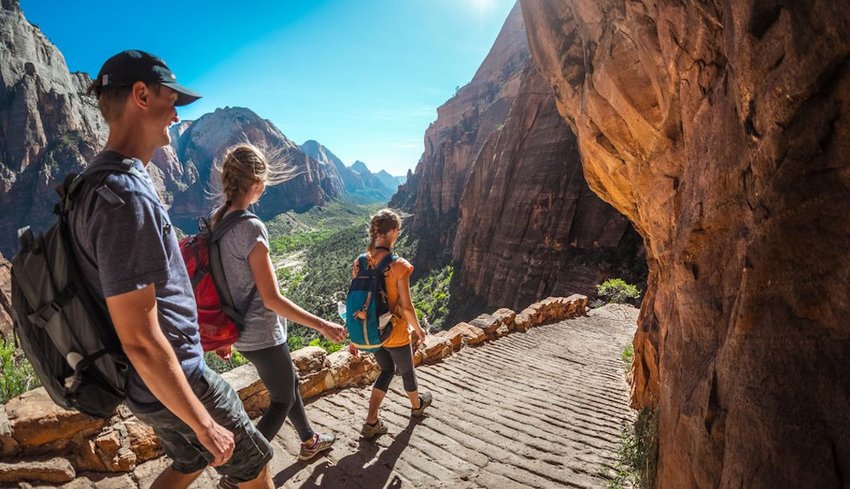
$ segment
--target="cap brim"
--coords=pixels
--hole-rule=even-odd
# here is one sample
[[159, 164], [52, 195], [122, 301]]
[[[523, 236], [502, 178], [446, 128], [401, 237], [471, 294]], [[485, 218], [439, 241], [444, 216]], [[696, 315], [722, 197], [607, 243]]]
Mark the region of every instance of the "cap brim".
[[178, 96], [174, 106], [182, 106], [190, 104], [196, 101], [202, 97], [201, 95], [188, 89], [177, 83], [171, 82], [161, 82], [161, 85], [168, 87], [177, 92]]

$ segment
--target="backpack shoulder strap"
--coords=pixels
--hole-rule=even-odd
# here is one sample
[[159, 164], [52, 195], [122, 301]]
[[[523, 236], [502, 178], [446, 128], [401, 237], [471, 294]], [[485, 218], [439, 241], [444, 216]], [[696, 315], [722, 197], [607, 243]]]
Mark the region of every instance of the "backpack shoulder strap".
[[61, 199], [58, 210], [65, 212], [70, 211], [83, 183], [94, 189], [100, 197], [114, 207], [119, 207], [124, 204], [124, 200], [105, 184], [105, 180], [110, 174], [119, 173], [129, 174], [143, 181], [147, 181], [147, 177], [131, 163], [122, 162], [118, 163], [103, 163], [88, 167], [79, 174], [69, 174], [64, 181], [57, 189]]
[[244, 330], [245, 324], [244, 316], [257, 293], [256, 284], [251, 290], [244, 306], [241, 310], [237, 307], [230, 291], [223, 265], [219, 241], [226, 231], [236, 223], [248, 219], [259, 219], [255, 214], [244, 210], [229, 213], [217, 224], [212, 228], [208, 243], [210, 273], [215, 287], [221, 301], [222, 310], [232, 319], [240, 331]]
[[388, 267], [397, 259], [398, 259], [398, 255], [393, 253], [389, 253], [377, 264], [376, 269], [379, 273], [383, 274]]
[[211, 244], [219, 241], [226, 231], [238, 222], [249, 219], [259, 219], [256, 215], [246, 210], [238, 210], [225, 215], [223, 219], [213, 226], [210, 238], [210, 242]]
[[368, 266], [367, 255], [364, 253], [359, 255], [357, 259], [358, 267], [358, 276], [367, 274], [369, 269]]

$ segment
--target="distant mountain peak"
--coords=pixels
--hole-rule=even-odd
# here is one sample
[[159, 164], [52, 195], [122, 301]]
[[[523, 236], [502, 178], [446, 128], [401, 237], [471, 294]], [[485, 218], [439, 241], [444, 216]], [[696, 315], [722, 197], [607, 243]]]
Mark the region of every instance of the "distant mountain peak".
[[365, 163], [359, 160], [356, 160], [349, 168], [352, 170], [362, 174], [372, 173], [371, 172]]

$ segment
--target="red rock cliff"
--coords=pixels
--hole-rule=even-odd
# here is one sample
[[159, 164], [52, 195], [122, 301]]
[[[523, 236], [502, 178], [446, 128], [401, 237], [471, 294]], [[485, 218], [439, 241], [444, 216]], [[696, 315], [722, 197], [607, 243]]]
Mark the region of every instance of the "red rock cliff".
[[592, 189], [626, 215], [644, 237], [651, 274], [635, 341], [635, 406], [657, 405], [659, 412], [658, 488], [713, 488], [844, 487], [850, 484], [850, 328], [850, 262], [846, 255], [850, 239], [850, 120], [850, 6], [844, 2], [710, 1], [685, 3], [595, 0], [521, 0], [534, 62], [556, 92], [560, 112], [576, 131], [585, 171]]
[[553, 91], [531, 64], [519, 5], [510, 14], [492, 48], [471, 82], [438, 110], [438, 117], [425, 134], [425, 151], [415, 171], [390, 204], [413, 212], [411, 237], [418, 241], [416, 265], [436, 266], [452, 259], [463, 265], [458, 284], [464, 295], [469, 291], [491, 305], [515, 307], [548, 295], [564, 295], [575, 292], [594, 293], [594, 285], [610, 275], [628, 275], [622, 255], [635, 256], [634, 240], [624, 239], [629, 227], [627, 220], [590, 191], [582, 175], [575, 137], [556, 109]]

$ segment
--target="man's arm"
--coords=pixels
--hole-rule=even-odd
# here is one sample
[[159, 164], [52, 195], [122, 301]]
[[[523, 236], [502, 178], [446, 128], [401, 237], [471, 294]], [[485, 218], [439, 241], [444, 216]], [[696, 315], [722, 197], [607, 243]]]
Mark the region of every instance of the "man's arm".
[[216, 423], [191, 389], [174, 352], [160, 329], [157, 312], [155, 290], [153, 284], [144, 288], [106, 298], [108, 309], [124, 351], [131, 363], [154, 396], [167, 408], [190, 427], [214, 458], [212, 466], [220, 465], [229, 459], [233, 452], [234, 442], [232, 433]]

